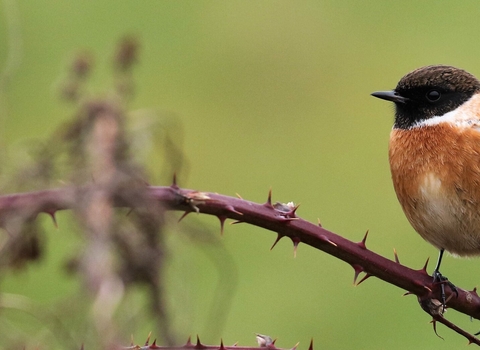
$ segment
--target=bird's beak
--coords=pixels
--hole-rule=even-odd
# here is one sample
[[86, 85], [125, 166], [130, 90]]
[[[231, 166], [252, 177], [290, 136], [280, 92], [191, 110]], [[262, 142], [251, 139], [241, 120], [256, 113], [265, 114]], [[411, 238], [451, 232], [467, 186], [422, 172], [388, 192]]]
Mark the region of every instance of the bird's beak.
[[371, 93], [372, 96], [389, 101], [391, 101], [397, 103], [406, 103], [408, 100], [408, 98], [403, 97], [393, 90], [391, 91], [379, 91]]

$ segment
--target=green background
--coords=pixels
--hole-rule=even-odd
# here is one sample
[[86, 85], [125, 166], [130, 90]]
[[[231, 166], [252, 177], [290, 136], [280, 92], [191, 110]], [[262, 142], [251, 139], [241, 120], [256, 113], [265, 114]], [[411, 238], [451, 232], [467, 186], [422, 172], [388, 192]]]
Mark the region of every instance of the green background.
[[[319, 217], [326, 228], [357, 242], [370, 229], [368, 248], [391, 259], [395, 247], [403, 264], [419, 269], [428, 257], [435, 261], [438, 252], [417, 235], [405, 219], [391, 185], [387, 155], [388, 138], [393, 118], [393, 107], [369, 96], [372, 91], [393, 88], [403, 75], [419, 66], [438, 63], [455, 65], [480, 76], [480, 46], [478, 42], [480, 6], [477, 0], [452, 2], [426, 1], [177, 1], [15, 1], [5, 0], [0, 9], [0, 69], [4, 69], [9, 54], [15, 57], [11, 80], [1, 94], [2, 160], [21, 163], [21, 149], [27, 140], [45, 138], [73, 112], [55, 96], [58, 84], [72, 55], [80, 50], [89, 50], [96, 56], [92, 92], [106, 92], [111, 84], [110, 63], [115, 43], [123, 34], [135, 34], [141, 41], [140, 64], [135, 68], [136, 96], [130, 106], [133, 110], [147, 108], [157, 111], [158, 118], [172, 118], [182, 131], [178, 136], [187, 160], [187, 170], [180, 174], [180, 186], [230, 195], [237, 193], [247, 200], [264, 202], [271, 187], [274, 201], [301, 203], [298, 215], [315, 223]], [[270, 252], [276, 234], [245, 225], [227, 226], [223, 238], [219, 238], [217, 218], [190, 216], [168, 237], [169, 262], [167, 278], [172, 318], [180, 342], [197, 333], [203, 342], [248, 345], [255, 345], [254, 332], [278, 338], [277, 346], [289, 348], [300, 342], [299, 349], [307, 349], [311, 337], [321, 349], [450, 349], [465, 345], [468, 341], [439, 324], [438, 330], [445, 340], [435, 337], [428, 315], [422, 312], [414, 296], [402, 297], [404, 291], [373, 278], [358, 287], [352, 286], [353, 269], [344, 263], [302, 244], [294, 259], [291, 241], [284, 239]], [[45, 304], [64, 298], [79, 286], [62, 271], [62, 258], [75, 248], [68, 212], [58, 217], [60, 229], [55, 230], [47, 220], [44, 225], [49, 237], [48, 260], [23, 272], [9, 273], [1, 286], [3, 292], [23, 294]], [[447, 256], [441, 271], [460, 287], [470, 289], [480, 283], [480, 265], [478, 259], [463, 260]], [[210, 228], [213, 244], [204, 244], [181, 233], [181, 226], [197, 225], [197, 221]], [[125, 336], [127, 343], [132, 332], [139, 343], [153, 327], [144, 317], [132, 323]], [[450, 310], [446, 316], [471, 332], [480, 331], [480, 323]], [[145, 157], [152, 173], [151, 184], [167, 185], [169, 180], [160, 174], [161, 160]], [[16, 19], [19, 31], [12, 48], [8, 46], [7, 16]], [[225, 318], [211, 314], [216, 306]], [[28, 318], [34, 330], [37, 320]]]

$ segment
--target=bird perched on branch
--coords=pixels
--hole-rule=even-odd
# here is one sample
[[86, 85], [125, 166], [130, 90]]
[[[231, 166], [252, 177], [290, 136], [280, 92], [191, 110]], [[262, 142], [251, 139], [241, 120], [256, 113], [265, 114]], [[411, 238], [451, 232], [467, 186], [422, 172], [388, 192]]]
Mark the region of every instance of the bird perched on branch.
[[398, 83], [394, 90], [374, 92], [373, 97], [395, 102], [395, 118], [389, 144], [389, 159], [394, 189], [405, 214], [413, 228], [427, 241], [439, 249], [439, 257], [433, 274], [434, 282], [440, 282], [442, 286], [442, 298], [445, 305], [444, 281], [448, 281], [439, 271], [444, 251], [459, 256], [469, 256], [480, 255], [480, 81], [466, 71], [451, 66], [433, 65], [417, 69], [404, 76]]

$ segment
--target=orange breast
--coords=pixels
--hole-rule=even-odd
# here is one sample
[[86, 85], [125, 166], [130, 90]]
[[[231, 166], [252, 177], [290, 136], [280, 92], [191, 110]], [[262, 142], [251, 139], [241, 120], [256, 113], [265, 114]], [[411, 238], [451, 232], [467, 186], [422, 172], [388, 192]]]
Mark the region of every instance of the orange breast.
[[408, 219], [416, 231], [426, 240], [438, 248], [443, 248], [455, 255], [480, 255], [480, 132], [472, 128], [458, 128], [446, 122], [436, 125], [413, 128], [408, 130], [394, 129], [390, 136], [389, 155], [393, 183], [397, 196]]

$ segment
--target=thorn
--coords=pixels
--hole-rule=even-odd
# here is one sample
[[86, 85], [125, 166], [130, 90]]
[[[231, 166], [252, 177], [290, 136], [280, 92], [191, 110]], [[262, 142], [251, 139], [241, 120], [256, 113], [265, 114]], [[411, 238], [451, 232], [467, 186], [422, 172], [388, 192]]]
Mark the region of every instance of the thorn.
[[321, 222], [319, 218], [317, 218], [317, 223], [319, 227], [322, 227]]
[[241, 194], [236, 193], [235, 194], [239, 199], [243, 200], [243, 198], [239, 195]]
[[189, 336], [186, 343], [184, 347], [188, 347], [193, 345], [191, 342], [191, 336]]
[[299, 342], [297, 342], [291, 350], [296, 350], [299, 344]]
[[267, 199], [267, 202], [263, 204], [266, 207], [270, 209], [273, 209], [272, 200], [271, 202], [272, 194], [272, 190], [270, 187]]
[[287, 217], [292, 218], [297, 218], [296, 213], [296, 212], [300, 205], [300, 203], [296, 205], [287, 213]]
[[274, 250], [273, 249], [280, 240], [280, 238], [281, 240], [284, 236], [278, 233], [277, 232], [277, 237], [275, 241], [271, 247], [270, 250]]
[[428, 257], [422, 269], [418, 270], [421, 272], [426, 273], [424, 274], [428, 275], [427, 268], [429, 262], [429, 258]]
[[201, 342], [198, 335], [197, 336], [197, 342], [195, 346], [196, 349], [202, 349], [206, 347], [201, 343]]
[[278, 220], [282, 222], [289, 223], [289, 222], [298, 220], [301, 218], [295, 217], [286, 217], [280, 216], [282, 217], [277, 217]]
[[82, 343], [81, 346], [80, 350], [84, 350], [84, 343]]
[[186, 216], [192, 212], [193, 211], [185, 211], [182, 216], [178, 219], [177, 223], [180, 223]]
[[227, 218], [226, 216], [217, 216], [220, 222], [221, 236], [223, 236], [224, 232], [224, 224]]
[[174, 172], [173, 177], [173, 181], [171, 186], [170, 187], [174, 189], [179, 189], [178, 185], [177, 184], [177, 177], [176, 172]]
[[225, 350], [224, 344], [223, 343], [223, 339], [221, 339], [220, 346], [220, 350]]
[[231, 222], [230, 225], [241, 224], [239, 223], [244, 223], [244, 221], [238, 220]]
[[150, 339], [151, 335], [152, 332], [150, 331], [146, 340], [145, 345], [146, 346], [150, 345], [149, 344]]
[[356, 285], [356, 281], [360, 273], [364, 271], [363, 267], [359, 266], [361, 265], [354, 264], [350, 266], [352, 266], [354, 270], [354, 277], [353, 284]]
[[232, 213], [235, 213], [239, 215], [243, 215], [244, 214], [234, 209], [233, 206], [229, 205], [228, 205], [224, 208], [228, 211]]
[[313, 338], [311, 338], [311, 340], [308, 350], [313, 350]]
[[59, 229], [58, 228], [58, 226], [55, 215], [56, 211], [54, 210], [48, 210], [50, 211], [45, 211], [45, 213], [49, 215], [52, 218], [55, 228]]
[[414, 295], [412, 294], [414, 293], [407, 291], [409, 292], [405, 292], [402, 296]]
[[367, 230], [364, 237], [361, 242], [358, 242], [357, 244], [360, 248], [364, 249], [368, 249], [366, 247], [366, 241], [368, 236], [369, 230]]
[[356, 285], [357, 286], [359, 285], [367, 279], [372, 276], [371, 274], [367, 273], [365, 275]]
[[232, 345], [232, 347], [236, 347], [238, 345], [238, 341], [236, 342]]
[[321, 235], [320, 234], [319, 239], [336, 247], [337, 247], [337, 244], [330, 240], [327, 236], [323, 235]]
[[437, 322], [434, 318], [430, 323], [434, 324], [433, 325], [433, 329], [435, 333], [437, 336], [438, 337], [443, 340], [444, 340], [444, 338], [440, 336], [437, 332], [436, 327], [436, 322]]
[[298, 237], [290, 237], [293, 243], [294, 247], [294, 258], [296, 258], [297, 250], [298, 246], [301, 241]]
[[394, 252], [395, 262], [399, 264], [400, 264], [400, 263], [396, 249], [394, 247]]
[[132, 348], [134, 345], [134, 338], [132, 333], [131, 335], [131, 344]]
[[159, 349], [162, 347], [157, 346], [156, 343], [156, 339], [155, 339], [152, 344], [149, 348], [150, 349]]

